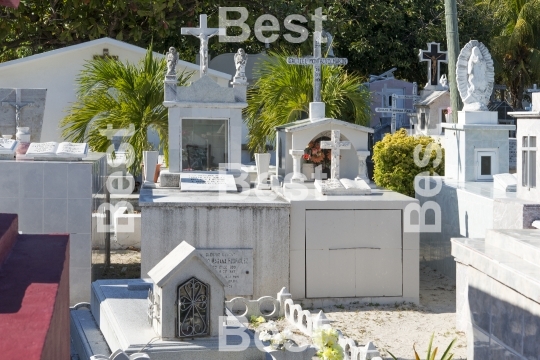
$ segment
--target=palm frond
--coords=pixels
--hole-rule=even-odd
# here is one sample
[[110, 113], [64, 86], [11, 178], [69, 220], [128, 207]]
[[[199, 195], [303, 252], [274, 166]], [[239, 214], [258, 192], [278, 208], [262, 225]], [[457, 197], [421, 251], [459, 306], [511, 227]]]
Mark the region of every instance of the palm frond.
[[[109, 59], [97, 59], [87, 62], [76, 80], [77, 87], [77, 100], [67, 109], [68, 114], [61, 122], [63, 137], [70, 141], [87, 142], [92, 151], [107, 152], [113, 141], [100, 133], [109, 127], [113, 129], [128, 129], [131, 124], [134, 128], [134, 134], [124, 139], [126, 143], [131, 145], [134, 149], [133, 162], [127, 169], [134, 175], [141, 173], [142, 151], [151, 149], [151, 145], [148, 141], [148, 129], [152, 128], [156, 130], [160, 138], [161, 147], [164, 151], [167, 162], [168, 148], [168, 123], [167, 110], [163, 105], [163, 78], [166, 71], [166, 60], [154, 58], [151, 46], [138, 66]], [[179, 85], [184, 84], [191, 77], [191, 73], [181, 72], [178, 76]]]

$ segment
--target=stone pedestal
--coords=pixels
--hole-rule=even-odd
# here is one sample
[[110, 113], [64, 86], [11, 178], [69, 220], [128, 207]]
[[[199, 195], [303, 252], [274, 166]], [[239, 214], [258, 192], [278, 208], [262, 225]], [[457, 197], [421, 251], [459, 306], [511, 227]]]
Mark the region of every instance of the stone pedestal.
[[367, 171], [366, 160], [370, 153], [369, 151], [357, 151], [358, 163], [358, 176], [354, 179], [357, 180], [363, 180], [367, 182], [368, 183], [370, 182], [369, 177]]
[[291, 182], [304, 182], [304, 177], [302, 176], [301, 169], [301, 158], [305, 151], [301, 150], [292, 150], [292, 148], [289, 152], [293, 159], [293, 175], [291, 179]]
[[167, 101], [176, 101], [177, 83], [178, 82], [175, 75], [166, 75], [164, 83], [165, 87], [164, 91], [164, 100]]
[[[515, 125], [497, 125], [497, 112], [459, 112], [458, 117], [459, 121], [457, 124], [449, 123], [441, 125], [445, 128], [445, 177], [462, 182], [469, 181], [492, 181], [492, 174], [507, 173], [509, 169], [509, 130], [515, 130]], [[486, 165], [490, 171], [490, 176], [484, 176], [481, 171], [482, 157], [491, 156], [491, 163]]]
[[310, 120], [312, 122], [325, 118], [325, 103], [323, 102], [310, 102], [309, 106], [309, 110]]

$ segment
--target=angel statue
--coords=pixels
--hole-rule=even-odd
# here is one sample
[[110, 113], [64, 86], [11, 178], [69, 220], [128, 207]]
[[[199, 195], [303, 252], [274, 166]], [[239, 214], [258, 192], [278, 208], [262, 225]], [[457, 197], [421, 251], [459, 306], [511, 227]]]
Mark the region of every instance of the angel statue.
[[167, 67], [167, 71], [166, 75], [168, 76], [172, 76], [176, 75], [176, 66], [178, 59], [178, 55], [177, 51], [174, 47], [170, 47], [169, 50], [166, 55]]
[[244, 49], [240, 48], [234, 56], [234, 60], [236, 69], [236, 73], [234, 78], [240, 80], [247, 81], [245, 71], [248, 56], [245, 52]]

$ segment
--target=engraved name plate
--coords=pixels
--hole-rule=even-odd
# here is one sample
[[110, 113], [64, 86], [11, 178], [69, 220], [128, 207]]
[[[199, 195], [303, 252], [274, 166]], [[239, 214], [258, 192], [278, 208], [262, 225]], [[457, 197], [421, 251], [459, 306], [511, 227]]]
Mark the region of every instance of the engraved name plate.
[[253, 249], [232, 249], [220, 248], [218, 249], [198, 249], [199, 253], [209, 261], [214, 267], [229, 283], [225, 289], [226, 295], [236, 296], [245, 295], [253, 295]]

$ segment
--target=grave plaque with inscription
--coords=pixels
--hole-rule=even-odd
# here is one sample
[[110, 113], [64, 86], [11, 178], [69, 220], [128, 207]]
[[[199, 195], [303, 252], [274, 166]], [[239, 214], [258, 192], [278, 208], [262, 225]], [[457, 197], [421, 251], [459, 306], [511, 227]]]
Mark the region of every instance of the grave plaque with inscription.
[[233, 175], [227, 174], [211, 174], [189, 173], [182, 173], [180, 176], [180, 187], [182, 191], [218, 191], [237, 192], [236, 184]]
[[245, 295], [253, 295], [253, 249], [232, 249], [220, 248], [218, 249], [199, 249], [200, 254], [207, 259], [222, 276], [228, 281], [228, 285], [225, 289], [226, 295], [232, 295], [236, 296]]

